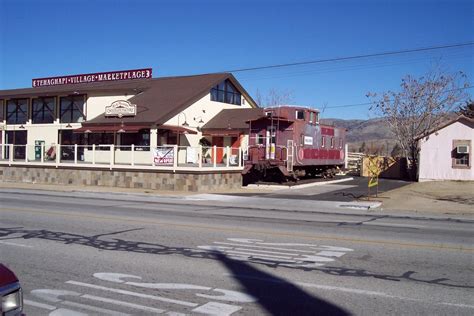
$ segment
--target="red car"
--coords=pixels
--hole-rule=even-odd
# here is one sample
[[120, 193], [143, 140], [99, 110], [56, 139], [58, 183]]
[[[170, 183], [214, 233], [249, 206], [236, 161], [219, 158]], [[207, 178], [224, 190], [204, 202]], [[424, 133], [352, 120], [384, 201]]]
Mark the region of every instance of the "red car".
[[14, 316], [23, 315], [23, 299], [21, 287], [19, 281], [13, 272], [6, 267], [0, 263], [0, 300], [1, 298], [0, 315], [3, 316]]

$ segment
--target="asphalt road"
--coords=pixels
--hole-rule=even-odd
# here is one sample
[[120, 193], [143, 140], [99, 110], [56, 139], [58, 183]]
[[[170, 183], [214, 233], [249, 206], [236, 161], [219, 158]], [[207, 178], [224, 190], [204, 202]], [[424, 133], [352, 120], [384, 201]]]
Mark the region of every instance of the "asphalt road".
[[163, 314], [170, 315], [191, 314], [246, 315], [268, 314], [281, 315], [472, 315], [474, 311], [473, 248], [473, 220], [380, 215], [341, 208], [329, 203], [276, 199], [266, 202], [245, 198], [201, 196], [166, 198], [132, 195], [77, 192], [68, 193], [12, 189], [1, 189], [0, 194], [0, 261], [16, 271], [24, 289], [26, 315], [76, 315]]

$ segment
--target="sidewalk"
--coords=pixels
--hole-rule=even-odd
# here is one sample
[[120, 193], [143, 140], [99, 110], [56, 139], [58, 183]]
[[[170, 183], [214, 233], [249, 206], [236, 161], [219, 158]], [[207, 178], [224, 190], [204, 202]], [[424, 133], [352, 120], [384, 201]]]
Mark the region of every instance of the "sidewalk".
[[450, 215], [458, 215], [467, 216], [472, 218], [474, 214], [474, 182], [448, 181], [434, 181], [432, 182], [419, 182], [410, 184], [400, 188], [382, 193], [379, 197], [374, 199], [380, 200], [383, 204], [381, 208], [384, 211], [396, 212], [397, 211], [410, 211], [416, 213], [425, 213]]
[[[347, 202], [304, 200], [300, 200], [295, 204], [295, 199], [287, 199], [264, 197], [248, 197], [232, 195], [232, 193], [248, 192], [249, 189], [233, 190], [236, 192], [223, 192], [197, 193], [193, 194], [186, 192], [160, 191], [121, 188], [82, 186], [62, 186], [25, 183], [10, 183], [0, 182], [0, 188], [8, 190], [22, 189], [34, 191], [52, 191], [59, 192], [63, 195], [76, 194], [80, 192], [83, 197], [111, 199], [134, 201], [139, 201], [145, 198], [150, 202], [161, 202], [174, 203], [175, 199], [183, 200], [202, 205], [225, 206], [241, 207], [248, 206], [255, 209], [268, 210], [286, 210], [291, 209], [303, 212], [325, 213], [353, 215], [374, 215], [381, 216], [408, 217], [469, 220], [473, 219], [473, 203], [474, 197], [471, 189], [474, 183], [457, 182], [441, 183], [414, 183], [401, 188], [386, 192], [380, 195], [377, 201], [366, 202], [362, 201]], [[320, 210], [314, 210], [315, 202]], [[261, 188], [257, 192], [262, 193]]]

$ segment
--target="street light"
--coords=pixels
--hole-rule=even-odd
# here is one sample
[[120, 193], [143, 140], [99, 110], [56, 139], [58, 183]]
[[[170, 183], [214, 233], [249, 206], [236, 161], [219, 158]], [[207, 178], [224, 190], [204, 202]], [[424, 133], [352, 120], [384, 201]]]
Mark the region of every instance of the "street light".
[[180, 115], [183, 114], [184, 118], [184, 124], [183, 122], [182, 126], [187, 127], [190, 125], [187, 123], [187, 119], [185, 114], [184, 112], [180, 112], [177, 117], [178, 123], [178, 132], [177, 130], [178, 136], [177, 143], [179, 144], [177, 144], [179, 147], [180, 143], [180, 133], [179, 129], [180, 123]]

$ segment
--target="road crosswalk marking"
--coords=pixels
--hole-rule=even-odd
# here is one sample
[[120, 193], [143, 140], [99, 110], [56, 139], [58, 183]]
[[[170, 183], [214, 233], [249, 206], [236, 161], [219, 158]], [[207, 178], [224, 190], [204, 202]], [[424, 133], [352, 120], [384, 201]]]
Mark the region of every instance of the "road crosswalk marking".
[[[124, 280], [128, 278], [135, 281], [143, 279], [138, 276], [126, 274], [102, 272], [92, 275], [97, 279], [134, 287], [158, 290], [166, 290], [168, 295], [170, 290], [181, 291], [193, 291], [196, 301], [192, 302], [120, 289], [89, 283], [70, 280], [64, 283], [72, 286], [102, 291], [108, 293], [113, 293], [162, 302], [168, 305], [174, 304], [188, 309], [187, 313], [191, 312], [200, 314], [229, 316], [243, 308], [237, 304], [242, 303], [251, 303], [257, 301], [253, 297], [241, 292], [192, 284], [172, 283], [133, 282]], [[181, 316], [186, 314], [175, 311], [137, 304], [126, 301], [68, 290], [52, 289], [37, 289], [30, 292], [32, 295], [46, 302], [55, 304], [57, 306], [25, 299], [25, 305], [47, 310], [50, 316], [82, 316], [87, 315], [87, 311], [94, 314], [109, 315], [130, 315], [115, 310], [75, 301], [74, 298], [113, 305], [155, 314], [165, 314], [171, 316]], [[202, 303], [203, 298], [209, 301]], [[65, 299], [69, 296], [73, 299]]]
[[228, 258], [236, 260], [275, 265], [294, 268], [315, 268], [320, 267], [329, 262], [333, 262], [347, 253], [353, 251], [353, 249], [342, 247], [301, 243], [295, 243], [267, 242], [258, 239], [240, 238], [227, 238], [227, 241], [215, 241], [210, 245], [201, 245], [197, 247], [200, 250], [225, 254]]

